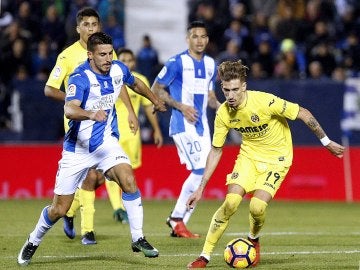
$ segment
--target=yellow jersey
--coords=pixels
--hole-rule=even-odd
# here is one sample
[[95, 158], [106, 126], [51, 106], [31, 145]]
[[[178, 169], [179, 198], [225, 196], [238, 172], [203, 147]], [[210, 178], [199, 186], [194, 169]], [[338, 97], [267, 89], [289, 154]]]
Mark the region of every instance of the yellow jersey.
[[[121, 132], [119, 141], [121, 146], [129, 157], [131, 161], [133, 169], [139, 168], [141, 165], [142, 154], [141, 147], [141, 137], [139, 129], [135, 135], [131, 132], [127, 118], [128, 114], [126, 107], [122, 101], [118, 99], [115, 104], [116, 109], [118, 117], [118, 128]], [[136, 93], [130, 87], [126, 86], [134, 111], [137, 117], [139, 116], [140, 106], [147, 106], [152, 105], [151, 101], [141, 95]], [[132, 72], [132, 74], [143, 82], [146, 86], [150, 87], [149, 81], [146, 77], [141, 74], [136, 72]]]
[[223, 147], [228, 133], [231, 128], [241, 133], [242, 141], [240, 154], [246, 156], [251, 159], [272, 164], [280, 164], [288, 168], [292, 164], [293, 154], [293, 148], [291, 132], [286, 119], [295, 120], [299, 111], [299, 105], [280, 98], [272, 94], [258, 91], [252, 91], [248, 90], [246, 98], [242, 104], [236, 109], [230, 108], [226, 101], [220, 106], [215, 117], [214, 132], [212, 143], [213, 147]]
[[[74, 70], [82, 63], [87, 60], [87, 49], [83, 48], [79, 41], [77, 41], [65, 49], [58, 55], [56, 63], [54, 67], [51, 72], [46, 85], [53, 87], [57, 89], [61, 89], [62, 84], [65, 90], [67, 89], [69, 77]], [[66, 132], [68, 128], [67, 122], [68, 121], [64, 116], [64, 126]], [[113, 59], [117, 60], [116, 52], [113, 52]]]

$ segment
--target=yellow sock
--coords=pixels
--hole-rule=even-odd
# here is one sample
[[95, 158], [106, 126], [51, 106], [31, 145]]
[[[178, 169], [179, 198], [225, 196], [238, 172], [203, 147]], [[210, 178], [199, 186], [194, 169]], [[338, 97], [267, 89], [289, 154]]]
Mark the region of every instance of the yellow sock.
[[81, 234], [83, 235], [87, 232], [95, 231], [94, 230], [94, 217], [95, 209], [94, 205], [95, 199], [95, 191], [89, 191], [81, 189], [79, 189], [79, 196], [81, 208]]
[[225, 200], [219, 209], [215, 213], [212, 218], [212, 219], [206, 238], [202, 253], [203, 256], [209, 258], [216, 244], [221, 237], [226, 228], [227, 228], [230, 217], [235, 213], [242, 199], [242, 197], [238, 194], [229, 193], [226, 196]]
[[114, 211], [120, 208], [124, 210], [125, 210], [121, 197], [121, 193], [122, 191], [119, 186], [115, 181], [110, 181], [106, 180], [105, 182], [107, 191], [109, 198], [111, 204]]
[[79, 193], [79, 189], [77, 189], [75, 193], [73, 201], [67, 213], [65, 214], [69, 217], [74, 217], [76, 215], [76, 211], [80, 208]]
[[250, 208], [249, 218], [250, 230], [250, 236], [253, 238], [257, 238], [259, 234], [259, 233], [262, 228], [264, 224], [266, 213], [266, 209], [268, 204], [266, 202], [255, 197], [253, 197], [250, 202], [249, 208]]

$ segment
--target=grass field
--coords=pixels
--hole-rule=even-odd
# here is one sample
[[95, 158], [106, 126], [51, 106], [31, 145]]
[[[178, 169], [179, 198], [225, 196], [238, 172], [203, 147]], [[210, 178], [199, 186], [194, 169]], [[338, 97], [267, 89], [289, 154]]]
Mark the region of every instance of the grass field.
[[[201, 201], [188, 226], [192, 231], [202, 235], [201, 239], [185, 239], [169, 237], [169, 229], [165, 224], [165, 220], [174, 204], [174, 201], [144, 201], [144, 231], [148, 240], [160, 250], [160, 257], [151, 259], [146, 258], [141, 254], [132, 252], [130, 248], [130, 235], [128, 225], [119, 224], [112, 220], [112, 210], [108, 201], [98, 200], [96, 204], [96, 216], [95, 225], [98, 244], [91, 246], [81, 246], [79, 234], [74, 240], [68, 239], [63, 233], [61, 219], [46, 236], [43, 242], [36, 252], [28, 269], [71, 269], [76, 270], [107, 269], [186, 269], [186, 264], [198, 256], [201, 250], [211, 217], [221, 202], [217, 201]], [[313, 269], [360, 269], [360, 204], [332, 203], [283, 202], [273, 201], [268, 210], [266, 223], [261, 236], [262, 252], [261, 262], [256, 269], [290, 269], [294, 270]], [[0, 201], [0, 246], [1, 250], [0, 263], [0, 269], [19, 269], [16, 261], [17, 255], [27, 236], [33, 228], [41, 210], [50, 201], [38, 200], [22, 201]], [[226, 243], [232, 239], [240, 236], [245, 237], [248, 230], [248, 201], [244, 201], [240, 206], [238, 211], [231, 220], [230, 225], [217, 246], [208, 267], [210, 269], [229, 269], [224, 262], [222, 253]], [[78, 214], [76, 221], [76, 230], [80, 232], [80, 219]]]

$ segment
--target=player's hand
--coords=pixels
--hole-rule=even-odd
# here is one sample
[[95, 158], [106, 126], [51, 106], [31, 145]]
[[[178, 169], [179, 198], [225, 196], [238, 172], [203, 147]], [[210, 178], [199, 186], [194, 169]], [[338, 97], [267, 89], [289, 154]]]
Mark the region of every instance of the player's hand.
[[198, 120], [198, 114], [197, 110], [193, 107], [188, 105], [182, 104], [181, 107], [181, 112], [182, 112], [184, 116], [187, 121], [193, 124], [194, 123]]
[[105, 122], [107, 119], [107, 113], [103, 110], [97, 110], [99, 111], [94, 111], [90, 113], [89, 118], [91, 120], [99, 122]]
[[199, 187], [194, 193], [190, 195], [189, 199], [187, 201], [186, 206], [188, 211], [189, 211], [195, 207], [197, 202], [201, 199], [202, 195], [202, 191]]
[[345, 147], [335, 142], [331, 141], [326, 147], [331, 153], [339, 158], [342, 158], [345, 150]]
[[163, 112], [167, 111], [167, 109], [165, 105], [165, 102], [162, 100], [158, 98], [157, 99], [153, 104], [153, 113], [158, 112], [156, 111]]
[[135, 114], [129, 113], [128, 118], [129, 127], [132, 133], [135, 135], [139, 128], [139, 124], [138, 119]]
[[154, 139], [155, 146], [156, 144], [158, 149], [159, 148], [163, 145], [163, 137], [160, 130], [154, 130], [154, 135], [153, 133]]

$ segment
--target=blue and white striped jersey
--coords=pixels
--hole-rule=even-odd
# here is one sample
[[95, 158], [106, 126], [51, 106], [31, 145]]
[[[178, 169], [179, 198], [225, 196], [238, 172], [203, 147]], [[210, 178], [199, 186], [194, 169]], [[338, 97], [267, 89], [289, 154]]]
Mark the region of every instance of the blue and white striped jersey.
[[157, 77], [158, 83], [165, 85], [173, 99], [184, 104], [192, 106], [198, 111], [199, 117], [198, 121], [194, 124], [188, 123], [181, 112], [173, 107], [170, 122], [169, 135], [171, 135], [183, 132], [195, 132], [199, 135], [202, 136], [209, 133], [207, 114], [208, 92], [214, 90], [215, 86], [216, 72], [216, 65], [214, 59], [206, 55], [199, 61], [193, 58], [189, 54], [187, 50], [171, 58], [167, 61]]
[[116, 111], [114, 105], [120, 93], [123, 84], [133, 85], [135, 80], [129, 69], [121, 61], [113, 60], [112, 66], [108, 75], [103, 75], [93, 72], [88, 61], [78, 67], [72, 74], [69, 79], [68, 88], [66, 92], [66, 101], [75, 100], [81, 100], [81, 107], [85, 110], [95, 111], [101, 109], [107, 112], [108, 117], [106, 122], [98, 122], [90, 120], [79, 121], [69, 120], [69, 131], [65, 134], [64, 145], [64, 150], [72, 152], [83, 153], [91, 153], [106, 141], [109, 136], [113, 136], [119, 139], [120, 135], [118, 129]]

